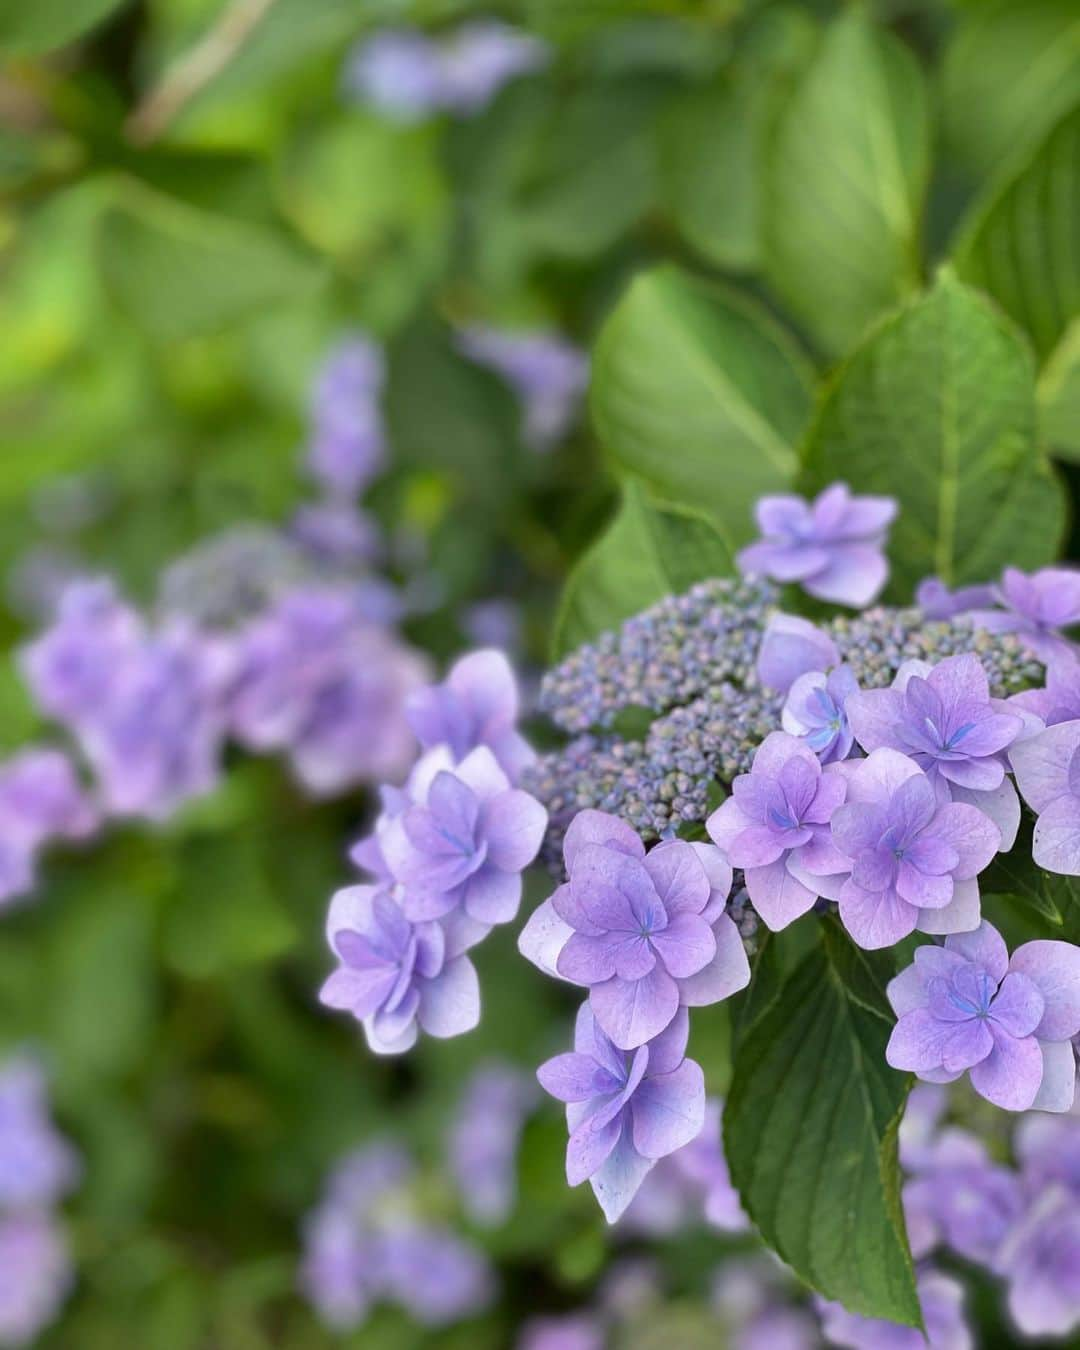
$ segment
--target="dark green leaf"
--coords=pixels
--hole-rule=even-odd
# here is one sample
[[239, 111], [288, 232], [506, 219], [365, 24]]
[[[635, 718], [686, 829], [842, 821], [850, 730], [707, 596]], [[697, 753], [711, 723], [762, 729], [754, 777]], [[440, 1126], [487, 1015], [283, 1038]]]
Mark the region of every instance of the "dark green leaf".
[[1041, 372], [1037, 388], [1040, 433], [1049, 452], [1057, 457], [1075, 462], [1080, 460], [1080, 317], [1074, 319]]
[[921, 1317], [901, 1210], [897, 1133], [908, 1081], [887, 1066], [884, 1055], [893, 1020], [883, 989], [893, 970], [888, 958], [857, 950], [835, 923], [824, 924], [822, 939], [759, 1015], [737, 1050], [733, 1083], [724, 1109], [725, 1144], [732, 1177], [748, 1212], [772, 1247], [816, 1290], [865, 1316], [918, 1325]]
[[71, 41], [94, 27], [123, 4], [126, 0], [0, 0], [0, 52], [20, 55], [47, 51]]
[[885, 320], [837, 373], [827, 390], [805, 447], [806, 485], [815, 489], [841, 478], [864, 491], [894, 495], [901, 505], [889, 546], [895, 596], [907, 600], [919, 578], [934, 572], [952, 583], [985, 581], [1009, 564], [1032, 569], [1056, 558], [1066, 515], [1061, 487], [1037, 445], [1035, 435], [1034, 374], [1030, 353], [1018, 333], [977, 293], [943, 273], [930, 293]]

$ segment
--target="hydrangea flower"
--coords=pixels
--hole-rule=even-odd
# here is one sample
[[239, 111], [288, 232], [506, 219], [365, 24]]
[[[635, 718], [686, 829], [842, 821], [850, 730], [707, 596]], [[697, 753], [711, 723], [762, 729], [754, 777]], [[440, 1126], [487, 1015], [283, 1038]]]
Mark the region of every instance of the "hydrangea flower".
[[845, 759], [850, 755], [854, 738], [846, 711], [847, 700], [860, 689], [851, 667], [840, 665], [827, 674], [820, 671], [811, 671], [799, 676], [790, 687], [782, 712], [782, 730], [803, 740], [823, 764]]
[[491, 1301], [493, 1281], [490, 1265], [482, 1252], [446, 1228], [413, 1222], [392, 1224], [381, 1240], [380, 1260], [382, 1292], [403, 1306], [418, 1323], [430, 1327], [447, 1326], [479, 1313]]
[[517, 1151], [526, 1118], [534, 1103], [535, 1084], [514, 1066], [503, 1062], [492, 1062], [480, 1066], [469, 1079], [450, 1132], [449, 1147], [450, 1167], [466, 1213], [476, 1222], [493, 1227], [505, 1221], [513, 1208], [517, 1178]]
[[1080, 719], [1080, 657], [1060, 655], [1053, 658], [1047, 667], [1044, 687], [1026, 690], [1011, 696], [1007, 703], [1034, 714], [1049, 726]]
[[779, 582], [798, 582], [809, 594], [826, 601], [863, 609], [883, 588], [889, 572], [883, 551], [888, 529], [897, 512], [897, 502], [890, 497], [853, 497], [847, 485], [839, 481], [824, 490], [811, 503], [795, 495], [765, 496], [758, 501], [755, 513], [762, 540], [740, 551], [735, 562], [745, 575], [763, 575]]
[[0, 1211], [42, 1209], [53, 1205], [72, 1189], [79, 1176], [79, 1165], [75, 1153], [54, 1127], [49, 1116], [45, 1075], [36, 1061], [21, 1055], [9, 1061], [0, 1072]]
[[689, 1033], [688, 1013], [680, 1009], [660, 1034], [631, 1052], [621, 1050], [603, 1032], [586, 1001], [578, 1012], [573, 1053], [559, 1055], [539, 1067], [537, 1078], [548, 1093], [566, 1104], [570, 1136], [567, 1152], [567, 1180], [572, 1187], [589, 1180], [609, 1223], [618, 1219], [656, 1161], [688, 1143], [702, 1129], [705, 1113], [704, 1075], [698, 1063], [684, 1057]]
[[385, 29], [368, 38], [349, 56], [344, 79], [345, 87], [352, 95], [369, 104], [387, 118], [406, 123], [420, 120], [442, 105], [442, 73], [438, 50], [421, 32], [407, 29]]
[[843, 872], [809, 877], [804, 864], [799, 877], [812, 883], [828, 898], [839, 902], [840, 918], [857, 944], [869, 950], [890, 946], [917, 930], [937, 934], [968, 931], [979, 924], [980, 906], [977, 876], [989, 863], [1001, 844], [998, 828], [980, 811], [966, 803], [940, 802], [929, 779], [910, 758], [892, 749], [877, 749], [864, 759], [832, 765], [829, 772], [847, 781], [847, 798], [832, 817], [832, 843], [846, 859]]
[[1069, 875], [1080, 875], [1080, 719], [1057, 724], [1014, 745], [1010, 752], [1010, 760], [1021, 794], [1037, 816], [1034, 832], [1032, 856], [1036, 864], [1054, 872]]
[[1068, 657], [1077, 654], [1077, 647], [1063, 635], [1061, 630], [1080, 624], [1080, 569], [1048, 567], [1028, 574], [1010, 566], [1005, 569], [995, 592], [995, 598], [1002, 609], [981, 609], [973, 612], [972, 621], [986, 631], [1016, 633], [1040, 661], [1048, 663], [1060, 656]]
[[830, 1344], [850, 1350], [974, 1350], [975, 1343], [963, 1313], [964, 1293], [962, 1285], [956, 1279], [931, 1269], [924, 1269], [918, 1274], [917, 1287], [927, 1335], [918, 1329], [851, 1313], [838, 1303], [816, 1300], [824, 1332]]
[[443, 45], [441, 51], [441, 101], [446, 108], [459, 115], [469, 115], [485, 107], [508, 82], [541, 67], [548, 61], [549, 49], [543, 41], [496, 19], [481, 19], [462, 24]]
[[313, 387], [310, 412], [312, 426], [308, 451], [308, 467], [313, 477], [330, 495], [349, 498], [359, 495], [381, 468], [386, 454], [385, 433], [379, 401], [385, 379], [385, 362], [380, 347], [363, 333], [350, 334], [329, 356], [317, 374]]
[[508, 332], [482, 325], [473, 325], [460, 332], [460, 343], [463, 351], [473, 360], [492, 369], [508, 382], [523, 402], [525, 411], [523, 432], [526, 445], [537, 451], [549, 450], [564, 437], [576, 417], [588, 383], [589, 363], [586, 355], [557, 334], [545, 331], [527, 332]]
[[1076, 1064], [1070, 1038], [1080, 1032], [1080, 949], [1061, 941], [1038, 940], [1021, 945], [1010, 958], [1004, 941], [996, 929], [984, 920], [975, 931], [948, 936], [943, 947], [923, 946], [916, 950], [914, 962], [890, 982], [887, 995], [898, 1019], [885, 1054], [892, 1067], [913, 1071], [927, 1082], [951, 1082], [969, 1070], [973, 1088], [988, 1100], [1007, 1110], [1068, 1111], [1074, 1099]]
[[833, 639], [806, 619], [778, 612], [770, 618], [761, 641], [756, 663], [757, 675], [762, 684], [781, 693], [788, 693], [798, 678], [804, 674], [829, 670], [840, 663], [841, 655]]
[[1060, 1185], [1048, 1187], [1011, 1231], [1000, 1250], [1000, 1266], [1008, 1281], [1008, 1307], [1017, 1327], [1027, 1337], [1064, 1336], [1080, 1328], [1080, 1214], [1075, 1193]]
[[991, 585], [974, 585], [950, 591], [943, 581], [937, 576], [930, 576], [921, 581], [916, 590], [915, 601], [926, 619], [933, 620], [949, 619], [995, 603], [995, 588]]
[[536, 799], [512, 785], [490, 749], [481, 744], [456, 765], [445, 747], [429, 752], [411, 777], [408, 792], [398, 811], [377, 826], [377, 846], [390, 876], [400, 887], [400, 905], [411, 920], [427, 920], [441, 917], [460, 907], [472, 920], [489, 925], [511, 921], [519, 908], [522, 886], [521, 873], [537, 856], [547, 823], [547, 813]]
[[443, 683], [416, 691], [407, 700], [406, 713], [416, 737], [426, 750], [445, 743], [456, 760], [461, 760], [480, 744], [488, 747], [511, 782], [516, 783], [523, 768], [536, 759], [532, 749], [517, 730], [519, 699], [517, 684], [512, 668], [503, 653], [495, 650], [482, 650], [466, 655], [455, 663]]
[[56, 1317], [73, 1284], [73, 1270], [66, 1242], [59, 1226], [46, 1212], [20, 1212], [0, 1217], [0, 1344], [12, 1347], [29, 1346]]
[[515, 1350], [604, 1350], [605, 1340], [603, 1327], [599, 1320], [587, 1313], [574, 1313], [558, 1316], [531, 1318], [525, 1323], [521, 1335], [515, 1343]]
[[885, 746], [906, 754], [930, 777], [942, 798], [964, 801], [980, 808], [994, 821], [1002, 835], [1001, 847], [1007, 851], [1015, 841], [1020, 815], [1015, 790], [1007, 778], [1004, 752], [1025, 733], [1025, 719], [1001, 700], [991, 700], [986, 674], [978, 658], [972, 652], [949, 657], [932, 667], [922, 662], [907, 662], [901, 667], [891, 688], [855, 692], [847, 704], [847, 714], [858, 743], [868, 753]]
[[440, 1039], [461, 1035], [477, 1026], [481, 1008], [476, 970], [465, 952], [480, 933], [434, 922], [410, 923], [390, 895], [376, 886], [345, 887], [332, 897], [327, 922], [327, 940], [342, 964], [328, 977], [319, 994], [327, 1007], [348, 1011], [362, 1023], [369, 1047], [377, 1054], [398, 1054], [413, 1047], [420, 1029]]
[[816, 874], [838, 873], [846, 866], [845, 858], [834, 846], [828, 825], [845, 797], [845, 780], [837, 774], [825, 773], [815, 753], [802, 741], [782, 731], [771, 733], [756, 751], [751, 772], [735, 778], [731, 795], [705, 822], [710, 836], [733, 866], [744, 870], [746, 887], [759, 916], [773, 931], [781, 930], [810, 909], [819, 895], [812, 878]]
[[45, 748], [30, 748], [0, 764], [0, 906], [34, 888], [37, 853], [51, 838], [82, 839], [93, 833], [98, 823], [98, 812], [79, 784], [71, 761], [61, 751]]
[[519, 950], [543, 970], [589, 988], [589, 1004], [604, 1033], [621, 1049], [634, 1049], [660, 1033], [675, 1018], [680, 1006], [704, 1006], [728, 997], [749, 982], [749, 967], [737, 929], [723, 910], [732, 879], [730, 866], [712, 849], [679, 841], [664, 842], [646, 854], [641, 838], [621, 820], [602, 812], [585, 811], [575, 817], [564, 840], [564, 857], [569, 880], [535, 911], [519, 938]]

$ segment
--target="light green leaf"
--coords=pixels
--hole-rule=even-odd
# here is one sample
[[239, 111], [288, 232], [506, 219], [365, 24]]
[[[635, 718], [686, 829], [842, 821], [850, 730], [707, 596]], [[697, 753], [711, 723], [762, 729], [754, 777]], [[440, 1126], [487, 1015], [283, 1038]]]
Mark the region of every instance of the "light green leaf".
[[1050, 453], [1067, 460], [1080, 461], [1080, 316], [1073, 321], [1040, 374], [1037, 390], [1041, 436]]
[[885, 1064], [885, 1047], [894, 1021], [883, 990], [893, 971], [888, 957], [858, 950], [833, 921], [822, 925], [822, 939], [771, 999], [761, 997], [762, 1012], [738, 1047], [732, 1084], [724, 1110], [724, 1139], [732, 1178], [747, 1211], [768, 1243], [816, 1290], [863, 1315], [918, 1326], [921, 1317], [900, 1203], [897, 1133], [908, 1081]]
[[934, 572], [951, 584], [983, 581], [997, 575], [1006, 563], [1032, 569], [1056, 558], [1066, 518], [1062, 489], [1035, 441], [1034, 368], [1029, 350], [1015, 329], [980, 295], [943, 272], [931, 292], [884, 320], [838, 371], [826, 391], [805, 447], [805, 479], [813, 490], [841, 478], [865, 492], [890, 494], [899, 500], [900, 512], [891, 534], [892, 591], [899, 600], [908, 600], [917, 581]]
[[1072, 0], [998, 0], [972, 8], [958, 25], [946, 51], [942, 75], [942, 107], [947, 140], [956, 154], [980, 176], [989, 176], [1007, 158], [1028, 150], [1075, 101], [1080, 83], [1080, 11]]
[[617, 468], [644, 481], [664, 500], [680, 502], [710, 516], [733, 548], [753, 534], [752, 507], [759, 495], [789, 486], [797, 458], [793, 450], [809, 410], [811, 377], [808, 366], [780, 328], [756, 305], [733, 292], [697, 280], [669, 265], [638, 275], [606, 321], [595, 350], [591, 401], [597, 432]]
[[705, 517], [684, 507], [650, 501], [644, 488], [627, 481], [618, 512], [603, 535], [580, 560], [567, 581], [555, 626], [552, 652], [556, 660], [667, 595], [682, 593], [697, 581], [732, 572], [732, 555], [719, 532]]
[[102, 224], [101, 258], [104, 277], [118, 303], [154, 337], [168, 342], [221, 328], [253, 312], [314, 293], [323, 277], [322, 269], [286, 237], [271, 229], [217, 216], [155, 193], [132, 190], [107, 214]]
[[957, 272], [963, 278], [987, 291], [1029, 334], [1038, 352], [1044, 356], [1052, 351], [1071, 320], [1080, 310], [1080, 125], [1080, 102], [1062, 119], [1014, 175], [994, 185], [974, 207], [960, 229], [953, 253]]
[[0, 0], [0, 53], [24, 55], [47, 51], [71, 41], [99, 24], [112, 12], [120, 8], [125, 0]]
[[919, 243], [921, 207], [928, 174], [928, 125], [924, 81], [914, 57], [897, 39], [873, 26], [861, 11], [852, 10], [829, 26], [815, 59], [795, 85], [774, 126], [765, 165], [762, 237], [767, 277], [830, 355], [846, 349], [875, 317], [913, 290], [920, 279]]

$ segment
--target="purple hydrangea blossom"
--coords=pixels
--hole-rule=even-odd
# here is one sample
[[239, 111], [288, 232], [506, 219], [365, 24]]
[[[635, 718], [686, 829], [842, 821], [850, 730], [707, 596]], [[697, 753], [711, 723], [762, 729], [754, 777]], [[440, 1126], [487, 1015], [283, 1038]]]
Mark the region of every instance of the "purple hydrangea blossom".
[[406, 1308], [414, 1320], [427, 1327], [447, 1326], [479, 1313], [491, 1300], [494, 1284], [492, 1271], [483, 1253], [447, 1228], [407, 1221], [391, 1224], [381, 1240], [381, 1274], [384, 1294]]
[[515, 1345], [515, 1350], [604, 1350], [605, 1340], [603, 1326], [599, 1319], [588, 1313], [573, 1313], [560, 1316], [533, 1318], [526, 1323]]
[[1055, 1115], [1031, 1113], [1021, 1118], [1014, 1134], [1013, 1144], [1025, 1193], [1030, 1197], [1036, 1197], [1047, 1187], [1054, 1184], [1064, 1185], [1080, 1196], [1080, 1117], [1075, 1104], [1072, 1112]]
[[1012, 567], [1006, 568], [995, 591], [995, 599], [1002, 609], [980, 609], [973, 612], [972, 619], [976, 625], [989, 631], [1016, 633], [1039, 660], [1048, 663], [1060, 656], [1068, 657], [1077, 655], [1077, 646], [1062, 635], [1062, 630], [1080, 624], [1080, 569], [1047, 567], [1029, 574]]
[[246, 628], [238, 642], [238, 673], [231, 691], [229, 710], [232, 730], [239, 742], [256, 751], [287, 751], [296, 775], [307, 790], [316, 795], [333, 794], [362, 781], [400, 780], [414, 755], [415, 741], [404, 714], [405, 699], [426, 680], [426, 662], [387, 630], [368, 621], [358, 595], [349, 589], [316, 586], [294, 589]]
[[527, 445], [538, 451], [548, 450], [563, 439], [577, 415], [588, 384], [589, 364], [587, 355], [555, 333], [543, 331], [515, 333], [481, 325], [474, 325], [460, 332], [460, 343], [463, 351], [473, 360], [492, 369], [510, 384], [524, 405], [524, 438]]
[[986, 674], [977, 656], [967, 653], [950, 657], [933, 666], [920, 662], [905, 662], [891, 688], [855, 692], [847, 704], [847, 714], [858, 743], [867, 753], [886, 746], [906, 754], [930, 777], [942, 799], [964, 801], [980, 808], [995, 822], [1002, 836], [1001, 847], [1007, 851], [1014, 844], [1021, 814], [1015, 790], [1006, 776], [1005, 751], [1025, 733], [1025, 719], [1004, 701], [991, 699]]
[[78, 1180], [80, 1169], [76, 1154], [54, 1127], [49, 1115], [45, 1074], [37, 1062], [28, 1057], [20, 1056], [8, 1062], [0, 1072], [0, 1212], [49, 1208], [69, 1192]]
[[415, 1045], [419, 1029], [438, 1038], [454, 1037], [475, 1028], [480, 1018], [480, 996], [476, 970], [465, 952], [485, 931], [430, 921], [411, 923], [386, 891], [374, 886], [352, 886], [339, 891], [332, 897], [327, 923], [327, 940], [342, 965], [328, 977], [319, 994], [327, 1007], [348, 1011], [362, 1023], [369, 1047], [377, 1054], [400, 1054]]
[[418, 690], [409, 697], [406, 710], [410, 724], [421, 745], [427, 750], [441, 744], [447, 745], [456, 760], [461, 760], [477, 746], [487, 745], [512, 783], [516, 783], [523, 768], [535, 760], [534, 752], [518, 731], [519, 699], [517, 684], [512, 668], [504, 655], [497, 650], [482, 650], [468, 654], [455, 662], [443, 683]]
[[918, 1329], [851, 1313], [837, 1303], [816, 1300], [824, 1332], [830, 1344], [850, 1350], [974, 1350], [975, 1343], [963, 1313], [964, 1291], [959, 1281], [931, 1269], [924, 1269], [918, 1275], [917, 1288], [926, 1329], [926, 1336]]
[[567, 1152], [567, 1180], [572, 1187], [589, 1180], [608, 1222], [614, 1223], [624, 1211], [655, 1162], [687, 1144], [702, 1130], [705, 1114], [704, 1076], [698, 1063], [684, 1057], [689, 1031], [688, 1013], [681, 1008], [657, 1037], [629, 1052], [619, 1049], [604, 1033], [586, 1001], [578, 1012], [573, 1053], [559, 1055], [539, 1067], [537, 1078], [548, 1093], [566, 1104], [570, 1136]]
[[1054, 872], [1069, 875], [1080, 875], [1080, 719], [1056, 724], [1014, 745], [1010, 752], [1010, 760], [1022, 797], [1037, 815], [1034, 831], [1032, 856], [1036, 864]]
[[537, 856], [547, 824], [547, 812], [533, 796], [513, 786], [487, 745], [479, 745], [456, 764], [445, 746], [428, 752], [410, 778], [409, 787], [395, 814], [383, 817], [377, 829], [377, 848], [387, 872], [397, 885], [401, 907], [411, 920], [439, 919], [460, 907], [473, 922], [489, 925], [508, 922], [516, 916], [522, 892], [521, 873]]
[[812, 671], [799, 676], [790, 687], [782, 713], [782, 726], [784, 731], [803, 740], [824, 764], [848, 758], [852, 749], [854, 738], [846, 711], [847, 700], [860, 689], [851, 667], [842, 664], [830, 672]]
[[677, 841], [662, 843], [646, 854], [641, 838], [625, 823], [605, 813], [591, 810], [577, 814], [563, 841], [568, 879], [530, 918], [519, 939], [520, 952], [546, 972], [589, 988], [589, 1003], [600, 1026], [616, 1045], [631, 1050], [658, 1035], [675, 1017], [680, 1006], [705, 1006], [726, 998], [749, 983], [749, 967], [738, 931], [724, 911], [732, 870], [714, 848]]
[[[305, 559], [319, 570], [330, 574], [347, 573], [370, 563], [378, 557], [380, 549], [379, 530], [373, 519], [358, 508], [352, 501], [328, 500], [302, 504], [294, 513], [288, 525], [288, 535]], [[390, 620], [397, 617], [401, 609], [401, 602], [395, 598], [386, 617]], [[387, 583], [382, 583], [388, 593], [393, 591]], [[366, 578], [369, 585], [375, 578]]]
[[0, 1344], [6, 1347], [28, 1347], [56, 1317], [73, 1284], [73, 1268], [62, 1229], [46, 1212], [20, 1212], [0, 1217]]
[[38, 851], [52, 838], [83, 839], [93, 833], [98, 823], [98, 812], [79, 784], [71, 761], [61, 751], [45, 748], [33, 748], [18, 753], [0, 765], [0, 907], [33, 889]]
[[758, 914], [769, 928], [777, 932], [811, 909], [819, 894], [812, 876], [840, 872], [848, 864], [831, 839], [829, 824], [846, 795], [845, 779], [837, 774], [824, 772], [816, 754], [801, 740], [783, 731], [771, 733], [756, 751], [751, 771], [734, 779], [731, 796], [706, 821], [708, 833], [733, 866], [744, 870], [747, 890]]
[[1008, 1279], [1008, 1307], [1017, 1327], [1027, 1337], [1064, 1336], [1080, 1327], [1080, 1214], [1075, 1193], [1060, 1185], [1051, 1185], [1043, 1191], [1006, 1238], [1000, 1253], [1001, 1268]]
[[987, 866], [1001, 844], [998, 828], [980, 811], [966, 803], [940, 802], [929, 779], [910, 758], [892, 749], [877, 749], [866, 758], [832, 765], [828, 772], [846, 780], [847, 796], [832, 818], [832, 844], [846, 860], [843, 871], [809, 876], [804, 863], [799, 869], [799, 878], [813, 883], [825, 897], [839, 902], [840, 918], [859, 947], [874, 949], [890, 946], [917, 930], [936, 934], [965, 932], [977, 927], [981, 915], [977, 874]]
[[1048, 727], [1080, 719], [1080, 658], [1072, 655], [1066, 656], [1062, 655], [1052, 659], [1047, 667], [1044, 687], [1023, 691], [1012, 696], [1007, 703], [1039, 717]]
[[543, 41], [498, 20], [484, 19], [464, 23], [443, 44], [440, 52], [442, 105], [457, 115], [469, 115], [485, 107], [505, 85], [517, 77], [543, 67], [548, 62], [549, 50]]
[[937, 576], [928, 576], [917, 587], [915, 599], [925, 618], [932, 620], [946, 620], [994, 604], [995, 588], [991, 585], [975, 585], [950, 591], [943, 581]]
[[761, 641], [756, 663], [757, 675], [762, 684], [781, 693], [788, 693], [799, 677], [810, 673], [830, 670], [842, 661], [839, 650], [831, 637], [806, 619], [778, 612], [770, 618]]
[[513, 1210], [517, 1179], [517, 1151], [526, 1118], [535, 1101], [535, 1083], [509, 1063], [492, 1062], [476, 1069], [467, 1084], [450, 1135], [450, 1167], [466, 1213], [475, 1222], [490, 1226], [502, 1224]]
[[735, 561], [743, 575], [763, 575], [781, 583], [798, 582], [809, 594], [823, 600], [862, 609], [874, 599], [887, 581], [888, 567], [883, 551], [888, 529], [898, 510], [894, 498], [852, 495], [847, 485], [839, 481], [824, 490], [811, 502], [792, 495], [761, 497], [754, 512], [763, 539], [742, 550]]
[[1058, 941], [1038, 940], [1021, 945], [1010, 958], [1004, 941], [996, 929], [984, 920], [975, 931], [950, 935], [943, 946], [922, 946], [916, 950], [914, 962], [890, 982], [887, 994], [898, 1019], [887, 1048], [887, 1061], [895, 1068], [913, 1071], [927, 1082], [950, 1082], [969, 1070], [973, 1087], [986, 1099], [1007, 1110], [1069, 1111], [1074, 1099], [1076, 1065], [1071, 1039], [1080, 1029], [1080, 948]]
[[363, 334], [353, 334], [332, 352], [319, 371], [314, 382], [310, 412], [312, 426], [308, 454], [308, 469], [323, 489], [333, 496], [348, 498], [358, 496], [382, 467], [386, 453], [385, 431], [379, 402], [385, 378], [385, 364], [380, 347]]

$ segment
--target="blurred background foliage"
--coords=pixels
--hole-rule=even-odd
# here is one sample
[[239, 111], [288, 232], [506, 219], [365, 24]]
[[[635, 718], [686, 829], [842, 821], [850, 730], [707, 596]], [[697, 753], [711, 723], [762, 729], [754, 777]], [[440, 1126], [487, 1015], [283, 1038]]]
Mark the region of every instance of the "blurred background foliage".
[[[1012, 390], [981, 456], [1005, 498], [1016, 452], [1038, 461], [1038, 483], [1000, 524], [1018, 563], [1054, 555], [1080, 446], [1080, 21], [1074, 0], [881, 0], [863, 5], [747, 0], [536, 0], [502, 6], [388, 0], [0, 0], [0, 572], [9, 577], [42, 547], [115, 574], [137, 599], [152, 600], [162, 567], [201, 538], [241, 520], [283, 521], [302, 494], [299, 459], [312, 374], [345, 332], [363, 327], [387, 346], [390, 465], [367, 500], [393, 544], [392, 572], [433, 579], [433, 600], [406, 630], [440, 662], [465, 644], [468, 605], [502, 596], [519, 606], [527, 666], [594, 633], [674, 587], [723, 569], [749, 529], [749, 501], [782, 480], [828, 481], [839, 462], [864, 491], [919, 477], [936, 377], [958, 349], [979, 352], [967, 397]], [[272, 763], [241, 761], [218, 792], [157, 832], [127, 827], [94, 852], [54, 859], [36, 903], [4, 918], [0, 936], [0, 1036], [41, 1047], [54, 1072], [58, 1116], [86, 1157], [86, 1183], [69, 1208], [81, 1282], [62, 1322], [43, 1343], [59, 1347], [316, 1347], [334, 1342], [294, 1294], [298, 1225], [336, 1155], [384, 1129], [411, 1140], [432, 1168], [435, 1211], [453, 1204], [439, 1175], [445, 1125], [468, 1066], [500, 1053], [530, 1066], [563, 1043], [569, 1004], [497, 934], [478, 954], [486, 1012], [479, 1032], [390, 1063], [370, 1059], [347, 1021], [318, 1010], [326, 896], [349, 875], [343, 852], [371, 805], [360, 795], [314, 808]], [[353, 1339], [358, 1346], [503, 1345], [522, 1310], [575, 1304], [596, 1281], [608, 1241], [590, 1196], [562, 1184], [562, 1125], [551, 1109], [528, 1126], [515, 1216], [483, 1241], [501, 1265], [506, 1295], [487, 1318], [436, 1336], [384, 1311]], [[553, 44], [550, 68], [514, 82], [476, 115], [396, 124], [347, 95], [341, 73], [352, 43], [388, 24], [440, 29], [492, 12]], [[526, 449], [509, 388], [459, 353], [454, 331], [467, 323], [554, 327], [594, 351], [593, 420], [547, 456]], [[903, 591], [925, 570], [981, 579], [994, 556], [960, 534], [897, 543]], [[36, 733], [9, 654], [29, 630], [15, 584], [1, 616], [0, 739], [9, 750]], [[662, 1252], [675, 1291], [694, 1292], [719, 1246], [699, 1233]], [[922, 324], [911, 360], [882, 391], [875, 343], [901, 324]], [[727, 1074], [721, 1008], [691, 1046], [718, 1092]], [[896, 304], [913, 300], [950, 263], [922, 308], [873, 329]]]

